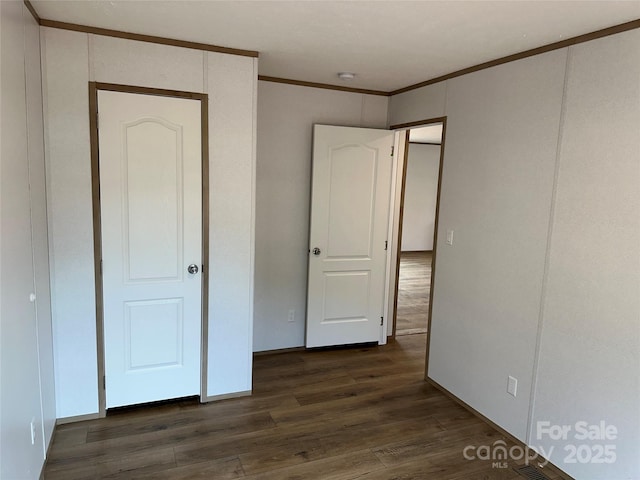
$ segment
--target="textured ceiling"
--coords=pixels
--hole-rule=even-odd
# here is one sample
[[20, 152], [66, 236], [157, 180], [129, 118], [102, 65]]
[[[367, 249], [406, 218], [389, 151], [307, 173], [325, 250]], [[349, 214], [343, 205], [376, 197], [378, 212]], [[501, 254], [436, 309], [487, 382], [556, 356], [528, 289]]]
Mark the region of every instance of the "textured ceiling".
[[[132, 0], [94, 1], [34, 0], [33, 4], [39, 15], [45, 19], [211, 44], [260, 52], [259, 73], [263, 75], [361, 88], [391, 91], [487, 61], [640, 18], [640, 1], [401, 1], [301, 1], [252, 1]], [[341, 70], [357, 73], [354, 80], [343, 82], [336, 77]]]

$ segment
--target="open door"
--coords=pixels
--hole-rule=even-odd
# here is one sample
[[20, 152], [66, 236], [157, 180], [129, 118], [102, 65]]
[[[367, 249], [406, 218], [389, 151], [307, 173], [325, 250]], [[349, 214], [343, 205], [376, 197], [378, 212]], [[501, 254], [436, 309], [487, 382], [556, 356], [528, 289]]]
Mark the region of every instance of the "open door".
[[316, 125], [314, 129], [313, 168], [309, 259], [306, 344], [307, 348], [380, 341], [383, 320], [387, 254], [388, 216], [389, 211], [394, 133], [386, 130]]

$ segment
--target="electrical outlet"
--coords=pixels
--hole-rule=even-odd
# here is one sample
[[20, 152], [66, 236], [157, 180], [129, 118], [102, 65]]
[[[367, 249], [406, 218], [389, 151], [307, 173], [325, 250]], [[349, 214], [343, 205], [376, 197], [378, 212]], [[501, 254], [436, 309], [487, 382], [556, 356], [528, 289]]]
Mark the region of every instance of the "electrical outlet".
[[508, 381], [507, 392], [516, 398], [517, 394], [517, 379], [511, 376], [508, 376]]
[[35, 445], [36, 433], [36, 427], [35, 422], [36, 422], [35, 418], [32, 418], [30, 425], [31, 443], [33, 445]]
[[295, 322], [295, 309], [290, 309], [288, 312], [288, 322]]

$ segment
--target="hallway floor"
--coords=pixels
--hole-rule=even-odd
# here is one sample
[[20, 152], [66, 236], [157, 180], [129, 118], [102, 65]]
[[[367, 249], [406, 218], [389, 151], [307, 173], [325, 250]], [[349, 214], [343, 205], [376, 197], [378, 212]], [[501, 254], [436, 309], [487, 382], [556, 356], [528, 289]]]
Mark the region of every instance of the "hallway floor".
[[428, 313], [429, 309], [431, 276], [432, 252], [402, 252], [400, 259], [396, 329], [396, 335], [407, 335], [419, 333], [426, 333]]

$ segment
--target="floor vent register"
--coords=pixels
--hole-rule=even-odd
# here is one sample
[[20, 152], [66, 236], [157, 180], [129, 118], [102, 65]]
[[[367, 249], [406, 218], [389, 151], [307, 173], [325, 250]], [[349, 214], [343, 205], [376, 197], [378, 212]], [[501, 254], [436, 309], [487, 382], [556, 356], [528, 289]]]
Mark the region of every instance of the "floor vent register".
[[524, 465], [526, 466], [515, 467], [514, 471], [523, 477], [529, 480], [551, 480], [546, 475], [536, 468], [530, 465]]

